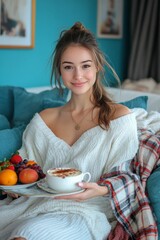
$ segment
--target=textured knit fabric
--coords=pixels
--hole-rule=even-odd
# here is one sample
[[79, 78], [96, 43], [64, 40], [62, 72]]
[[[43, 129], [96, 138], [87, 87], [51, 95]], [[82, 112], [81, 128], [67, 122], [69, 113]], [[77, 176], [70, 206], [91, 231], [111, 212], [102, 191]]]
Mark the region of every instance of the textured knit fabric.
[[[42, 166], [44, 171], [52, 167], [73, 167], [78, 168], [83, 171], [89, 171], [93, 177], [90, 181], [97, 182], [102, 174], [110, 171], [112, 167], [117, 166], [124, 162], [133, 158], [137, 152], [138, 146], [137, 125], [134, 114], [130, 113], [112, 121], [109, 130], [104, 130], [97, 126], [83, 133], [79, 139], [71, 146], [54, 135], [41, 118], [39, 114], [36, 114], [25, 131], [23, 138], [23, 145], [20, 154], [24, 157], [36, 160]], [[90, 236], [86, 239], [99, 240], [106, 239], [111, 229], [111, 227], [107, 219], [111, 213], [111, 206], [108, 197], [98, 197], [84, 201], [78, 202], [71, 200], [58, 200], [50, 198], [21, 197], [11, 202], [7, 199], [0, 202], [1, 215], [0, 220], [0, 235], [3, 240], [10, 239], [9, 234], [14, 233], [10, 236], [20, 236], [25, 237], [29, 240], [36, 240], [32, 232], [38, 225], [37, 219], [40, 219], [46, 227], [37, 229], [36, 233], [37, 239], [48, 239], [46, 240], [58, 239], [58, 234], [62, 229], [67, 232], [66, 236], [73, 236], [77, 227], [77, 221], [83, 222], [82, 235]], [[57, 215], [65, 216], [64, 221], [61, 226], [56, 220]], [[51, 227], [52, 217], [54, 223], [52, 227], [52, 234], [49, 234]], [[21, 228], [19, 229], [14, 227], [20, 222]], [[71, 222], [69, 215], [73, 216]], [[53, 238], [54, 231], [56, 238]], [[71, 240], [76, 238], [70, 237]], [[59, 236], [61, 240], [61, 232]], [[50, 217], [47, 216], [50, 212]]]
[[87, 227], [85, 222], [82, 216], [78, 215], [70, 214], [66, 213], [62, 214], [55, 214], [49, 213], [47, 214], [42, 214], [32, 218], [33, 219], [27, 219], [21, 222], [21, 220], [17, 221], [15, 221], [12, 225], [13, 231], [11, 235], [7, 233], [6, 232], [6, 236], [11, 236], [7, 239], [13, 239], [16, 235], [17, 237], [21, 236], [26, 237], [27, 240], [46, 240], [50, 239], [57, 240], [89, 240], [93, 240], [92, 235]]

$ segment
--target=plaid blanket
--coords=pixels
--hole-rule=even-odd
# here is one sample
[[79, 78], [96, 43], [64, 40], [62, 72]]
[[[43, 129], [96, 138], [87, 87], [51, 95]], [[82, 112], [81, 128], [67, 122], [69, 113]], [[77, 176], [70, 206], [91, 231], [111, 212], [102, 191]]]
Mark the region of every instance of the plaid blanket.
[[[103, 185], [107, 185], [110, 191], [112, 207], [113, 210], [118, 222], [122, 225], [124, 230], [130, 235], [129, 239], [143, 240], [147, 240], [151, 239], [154, 240], [158, 239], [158, 232], [156, 223], [147, 197], [146, 190], [146, 182], [148, 178], [152, 172], [160, 163], [160, 132], [154, 133], [150, 130], [144, 129], [140, 130], [139, 138], [140, 142], [139, 149], [136, 155], [133, 160], [125, 162], [120, 166], [113, 168], [111, 172], [103, 175], [99, 180], [98, 184]], [[117, 238], [111, 238], [114, 239], [119, 239]]]

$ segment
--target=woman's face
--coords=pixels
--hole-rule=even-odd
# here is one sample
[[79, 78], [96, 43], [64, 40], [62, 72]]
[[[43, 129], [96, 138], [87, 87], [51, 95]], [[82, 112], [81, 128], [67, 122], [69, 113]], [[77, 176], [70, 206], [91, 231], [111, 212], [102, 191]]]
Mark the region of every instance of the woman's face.
[[89, 91], [93, 86], [96, 80], [96, 77], [97, 69], [91, 53], [88, 49], [82, 46], [71, 45], [66, 49], [62, 55], [61, 59], [60, 70], [64, 85], [74, 93], [77, 94], [82, 94]]

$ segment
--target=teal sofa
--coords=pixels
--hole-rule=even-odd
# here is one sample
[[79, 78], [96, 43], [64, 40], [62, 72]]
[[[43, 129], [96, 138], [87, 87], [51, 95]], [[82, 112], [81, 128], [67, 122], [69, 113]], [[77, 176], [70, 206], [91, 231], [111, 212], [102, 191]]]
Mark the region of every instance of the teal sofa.
[[36, 112], [39, 112], [46, 108], [55, 107], [63, 105], [67, 100], [68, 90], [64, 88], [63, 95], [60, 95], [58, 88], [49, 89], [36, 93], [30, 92], [25, 89], [20, 87], [10, 86], [1, 86], [0, 89], [0, 148], [0, 162], [1, 162], [8, 158], [21, 147], [22, 139], [22, 135], [27, 125]]

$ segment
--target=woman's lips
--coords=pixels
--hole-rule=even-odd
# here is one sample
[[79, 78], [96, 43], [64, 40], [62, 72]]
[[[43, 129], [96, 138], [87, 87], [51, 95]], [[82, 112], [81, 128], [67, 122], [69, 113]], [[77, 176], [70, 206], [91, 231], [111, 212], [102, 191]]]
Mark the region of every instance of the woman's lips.
[[72, 83], [73, 86], [78, 87], [82, 87], [85, 83], [85, 82], [81, 83]]

